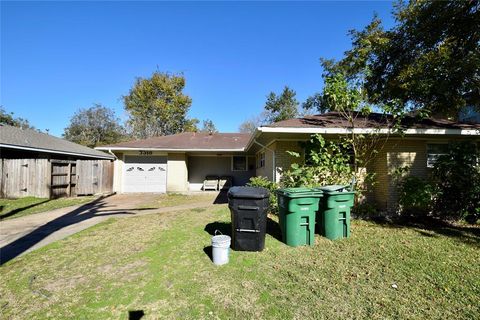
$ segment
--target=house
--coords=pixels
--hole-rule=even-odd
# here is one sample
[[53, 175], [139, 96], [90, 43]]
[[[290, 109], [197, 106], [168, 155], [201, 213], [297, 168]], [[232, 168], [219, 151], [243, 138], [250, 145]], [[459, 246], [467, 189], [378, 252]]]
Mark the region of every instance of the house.
[[251, 134], [235, 133], [196, 133], [186, 132], [174, 135], [157, 137], [148, 139], [121, 143], [97, 148], [115, 154], [117, 158], [115, 162], [114, 190], [118, 192], [175, 192], [198, 191], [202, 189], [204, 180], [207, 175], [228, 176], [233, 177], [233, 185], [244, 185], [250, 178], [256, 174], [256, 166], [255, 153], [246, 151], [246, 147], [251, 138]]
[[288, 169], [293, 161], [299, 161], [289, 155], [287, 151], [303, 152], [299, 142], [309, 140], [312, 134], [321, 134], [327, 139], [334, 139], [352, 132], [366, 134], [378, 133], [384, 141], [383, 146], [376, 158], [365, 171], [376, 172], [378, 184], [372, 192], [371, 199], [380, 208], [388, 210], [396, 204], [396, 192], [392, 177], [393, 169], [410, 165], [411, 174], [422, 177], [426, 177], [437, 156], [442, 153], [449, 142], [467, 139], [480, 142], [480, 124], [459, 123], [440, 119], [418, 119], [413, 116], [404, 117], [403, 124], [403, 136], [392, 130], [391, 117], [373, 113], [368, 116], [356, 115], [353, 128], [339, 113], [329, 113], [282, 121], [270, 125], [257, 128], [253, 134], [229, 133], [182, 133], [174, 135], [128, 142], [96, 148], [116, 154], [114, 182], [114, 190], [120, 192], [183, 192], [201, 190], [203, 179], [208, 175], [233, 175], [233, 185], [244, 185], [251, 176], [264, 176], [273, 181], [279, 181], [282, 170]]
[[113, 179], [113, 161], [115, 157], [104, 152], [96, 150], [30, 129], [24, 129], [0, 124], [0, 198], [12, 198], [28, 196], [47, 198], [111, 192]]

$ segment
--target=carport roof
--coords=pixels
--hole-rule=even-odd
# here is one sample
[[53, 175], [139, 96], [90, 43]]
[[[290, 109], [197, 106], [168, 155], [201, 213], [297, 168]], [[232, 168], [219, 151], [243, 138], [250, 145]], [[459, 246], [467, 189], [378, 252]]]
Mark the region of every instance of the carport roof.
[[95, 148], [99, 150], [135, 150], [139, 149], [143, 150], [190, 151], [244, 151], [246, 146], [250, 140], [251, 134], [245, 133], [203, 133], [185, 132], [172, 135], [155, 137], [147, 139], [131, 141], [99, 147]]
[[113, 156], [104, 152], [96, 150], [65, 140], [56, 137], [48, 134], [39, 132], [31, 129], [23, 129], [6, 125], [0, 125], [0, 147], [14, 149], [32, 151], [46, 153], [57, 154], [98, 159], [114, 159]]

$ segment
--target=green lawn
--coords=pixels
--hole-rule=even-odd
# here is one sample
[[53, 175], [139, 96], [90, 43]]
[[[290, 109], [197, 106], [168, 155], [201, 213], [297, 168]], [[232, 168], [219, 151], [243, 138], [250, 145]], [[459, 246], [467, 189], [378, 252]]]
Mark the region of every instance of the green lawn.
[[29, 197], [14, 199], [0, 199], [0, 220], [10, 219], [28, 215], [36, 213], [43, 212], [65, 207], [86, 203], [91, 201], [97, 197], [92, 196], [85, 196], [87, 197], [65, 198], [53, 199]]
[[220, 267], [214, 266], [204, 250], [210, 243], [210, 232], [216, 228], [226, 231], [229, 227], [229, 211], [224, 205], [215, 208], [114, 219], [11, 261], [0, 268], [0, 319], [65, 318], [96, 319], [127, 319], [129, 312], [140, 311], [145, 313], [144, 319], [170, 318], [213, 319], [251, 318], [290, 319], [306, 318], [329, 319], [474, 319], [480, 314], [480, 239], [478, 227], [466, 227], [431, 229], [393, 227], [360, 221], [352, 222], [352, 238], [333, 242], [317, 236], [315, 246], [294, 248], [284, 245], [273, 236], [267, 235], [265, 250], [260, 253], [231, 251], [230, 264]]

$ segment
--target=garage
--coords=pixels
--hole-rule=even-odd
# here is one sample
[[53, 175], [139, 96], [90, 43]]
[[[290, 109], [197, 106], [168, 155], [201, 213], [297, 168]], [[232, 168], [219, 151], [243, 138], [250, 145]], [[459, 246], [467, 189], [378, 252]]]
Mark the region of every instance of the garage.
[[124, 174], [123, 192], [141, 192], [164, 193], [166, 192], [167, 175], [167, 156], [130, 156], [126, 155], [124, 161], [125, 163], [123, 167]]

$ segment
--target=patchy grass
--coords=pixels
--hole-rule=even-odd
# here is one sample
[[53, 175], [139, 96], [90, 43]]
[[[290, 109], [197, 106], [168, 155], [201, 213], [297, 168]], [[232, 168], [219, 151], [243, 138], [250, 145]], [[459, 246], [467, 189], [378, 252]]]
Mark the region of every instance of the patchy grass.
[[153, 200], [138, 207], [139, 209], [144, 208], [160, 208], [177, 206], [181, 205], [192, 204], [200, 202], [213, 202], [217, 196], [217, 193], [208, 193], [188, 194], [183, 194], [173, 193], [163, 194], [156, 196]]
[[214, 266], [207, 255], [212, 231], [218, 228], [226, 232], [230, 226], [228, 208], [222, 206], [209, 209], [148, 215], [108, 221], [9, 262], [0, 268], [0, 319], [60, 318], [91, 318], [128, 319], [129, 312], [143, 311], [146, 319], [166, 318], [197, 319], [261, 318], [280, 319], [314, 318], [323, 319], [353, 319], [357, 318], [378, 319], [474, 319], [480, 314], [478, 299], [480, 295], [480, 239], [477, 228], [461, 229], [456, 233], [438, 232], [434, 229], [407, 228], [379, 225], [369, 222], [353, 221], [351, 238], [333, 242], [317, 236], [315, 246], [294, 248], [284, 245], [273, 236], [267, 235], [266, 248], [262, 253], [231, 251], [229, 264], [221, 267]]
[[28, 215], [36, 213], [48, 211], [65, 207], [83, 204], [93, 200], [97, 197], [91, 196], [84, 196], [86, 197], [65, 198], [53, 199], [29, 197], [14, 199], [0, 199], [0, 220], [10, 219]]

